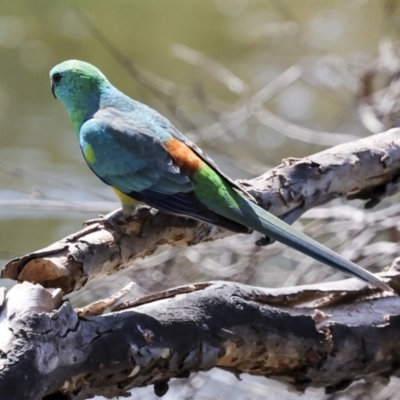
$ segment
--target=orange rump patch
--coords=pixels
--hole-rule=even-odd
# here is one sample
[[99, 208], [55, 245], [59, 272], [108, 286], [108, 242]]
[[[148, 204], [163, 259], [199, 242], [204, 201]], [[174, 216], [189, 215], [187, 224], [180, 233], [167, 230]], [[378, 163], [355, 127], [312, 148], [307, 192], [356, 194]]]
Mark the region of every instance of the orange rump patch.
[[183, 143], [177, 139], [173, 138], [167, 140], [164, 144], [169, 153], [172, 157], [181, 170], [191, 175], [195, 174], [205, 164], [203, 160], [191, 149]]

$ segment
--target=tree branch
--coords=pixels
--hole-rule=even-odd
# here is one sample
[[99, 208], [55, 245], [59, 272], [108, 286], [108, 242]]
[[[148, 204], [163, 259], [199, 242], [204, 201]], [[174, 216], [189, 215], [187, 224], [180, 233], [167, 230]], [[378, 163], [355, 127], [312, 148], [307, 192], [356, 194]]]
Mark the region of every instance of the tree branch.
[[[311, 208], [339, 197], [358, 198], [367, 200], [366, 207], [373, 207], [383, 198], [397, 192], [399, 188], [400, 158], [400, 129], [393, 129], [384, 133], [334, 147], [303, 159], [287, 159], [279, 166], [252, 180], [239, 183], [255, 197], [261, 206], [290, 223], [294, 221]], [[38, 282], [47, 287], [59, 287], [66, 293], [79, 289], [89, 282], [127, 267], [136, 259], [151, 255], [160, 245], [187, 246], [228, 236], [234, 233], [186, 218], [172, 216], [144, 208], [139, 215], [124, 226], [125, 236], [101, 224], [91, 225], [43, 249], [11, 261], [2, 268], [1, 277], [22, 281]]]
[[[382, 293], [355, 279], [339, 282], [280, 289], [264, 289], [226, 282], [208, 282], [185, 286], [146, 296], [118, 305], [111, 314], [100, 315], [131, 289], [127, 287], [115, 295], [74, 311], [67, 301], [63, 303], [61, 290], [28, 283], [18, 284], [6, 294], [4, 289], [0, 291], [0, 392], [10, 399], [42, 399], [45, 395], [65, 393], [69, 399], [86, 399], [93, 395], [126, 396], [130, 388], [154, 385], [156, 394], [161, 395], [168, 390], [168, 379], [186, 377], [194, 372], [219, 367], [237, 374], [248, 373], [285, 381], [302, 391], [309, 387], [323, 387], [328, 392], [342, 389], [355, 380], [370, 377], [386, 378], [399, 374], [398, 325], [400, 301], [398, 296], [382, 297]], [[397, 191], [400, 168], [400, 130], [395, 129], [385, 133], [336, 147], [300, 160], [288, 159], [279, 166], [255, 179], [241, 183], [263, 207], [291, 223], [312, 207], [341, 196], [365, 199], [367, 208]], [[12, 261], [2, 268], [2, 277], [35, 282], [69, 292], [82, 287], [86, 282], [128, 266], [137, 258], [152, 254], [161, 244], [190, 245], [227, 236], [233, 233], [202, 223], [143, 209], [139, 215], [123, 226], [126, 235], [96, 223], [44, 249]], [[399, 264], [396, 259], [391, 270], [383, 275], [396, 292], [400, 292]]]
[[114, 396], [126, 396], [131, 388], [155, 385], [155, 392], [160, 395], [168, 391], [168, 379], [186, 377], [194, 372], [219, 367], [238, 375], [244, 373], [269, 377], [286, 382], [303, 392], [307, 387], [323, 387], [328, 392], [343, 389], [355, 380], [369, 377], [386, 379], [399, 373], [400, 358], [398, 325], [399, 321], [400, 298], [396, 296], [373, 298], [374, 290], [354, 279], [339, 282], [280, 289], [262, 289], [229, 282], [208, 282], [177, 288], [120, 305], [112, 314], [80, 317], [66, 301], [60, 306], [59, 298], [39, 285], [25, 283], [16, 285], [3, 299], [0, 314], [0, 393], [9, 400], [26, 399], [38, 400], [51, 393], [69, 393], [69, 399], [85, 399], [93, 395]]

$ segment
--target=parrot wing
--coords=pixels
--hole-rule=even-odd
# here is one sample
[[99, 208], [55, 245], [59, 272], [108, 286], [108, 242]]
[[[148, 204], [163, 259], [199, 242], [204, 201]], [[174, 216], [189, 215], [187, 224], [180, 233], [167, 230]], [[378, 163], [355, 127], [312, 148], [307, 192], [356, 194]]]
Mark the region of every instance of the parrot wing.
[[168, 132], [174, 137], [182, 142], [192, 150], [205, 162], [211, 167], [231, 185], [235, 189], [247, 198], [252, 201], [256, 203], [256, 201], [254, 197], [242, 187], [222, 171], [212, 158], [202, 151], [197, 145], [192, 142], [186, 137], [177, 129], [172, 125], [168, 128]]
[[99, 112], [94, 117], [83, 124], [80, 131], [81, 146], [85, 155], [85, 145], [90, 144], [99, 162], [91, 163], [85, 158], [93, 172], [104, 182], [133, 198], [165, 212], [180, 215], [186, 215], [237, 232], [249, 232], [248, 228], [212, 211], [198, 199], [194, 191], [196, 185], [190, 174], [182, 169], [175, 161], [162, 141], [151, 129], [148, 124], [130, 123], [124, 119], [115, 118], [108, 118], [108, 114]]

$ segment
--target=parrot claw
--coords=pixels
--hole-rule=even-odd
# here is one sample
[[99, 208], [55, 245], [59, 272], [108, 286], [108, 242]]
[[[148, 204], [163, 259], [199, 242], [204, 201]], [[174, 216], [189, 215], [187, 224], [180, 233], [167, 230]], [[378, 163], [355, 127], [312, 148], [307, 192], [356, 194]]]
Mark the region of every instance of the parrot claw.
[[121, 208], [106, 215], [99, 215], [99, 217], [85, 221], [83, 225], [86, 226], [92, 225], [97, 223], [103, 225], [104, 227], [113, 229], [122, 235], [128, 235], [121, 226], [121, 224], [127, 224], [125, 219]]
[[275, 240], [267, 236], [264, 236], [257, 240], [255, 244], [258, 246], [266, 246], [271, 244], [275, 242]]

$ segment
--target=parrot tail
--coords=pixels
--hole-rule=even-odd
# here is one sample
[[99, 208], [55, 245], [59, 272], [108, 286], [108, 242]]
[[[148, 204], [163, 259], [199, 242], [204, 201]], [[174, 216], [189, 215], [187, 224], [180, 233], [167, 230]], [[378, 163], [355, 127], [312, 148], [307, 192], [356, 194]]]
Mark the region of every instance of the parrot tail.
[[328, 248], [287, 224], [281, 220], [245, 198], [241, 196], [240, 207], [241, 214], [237, 221], [263, 234], [287, 245], [319, 261], [340, 271], [357, 277], [374, 286], [383, 290], [392, 292], [393, 290], [376, 276], [354, 263], [341, 256]]

